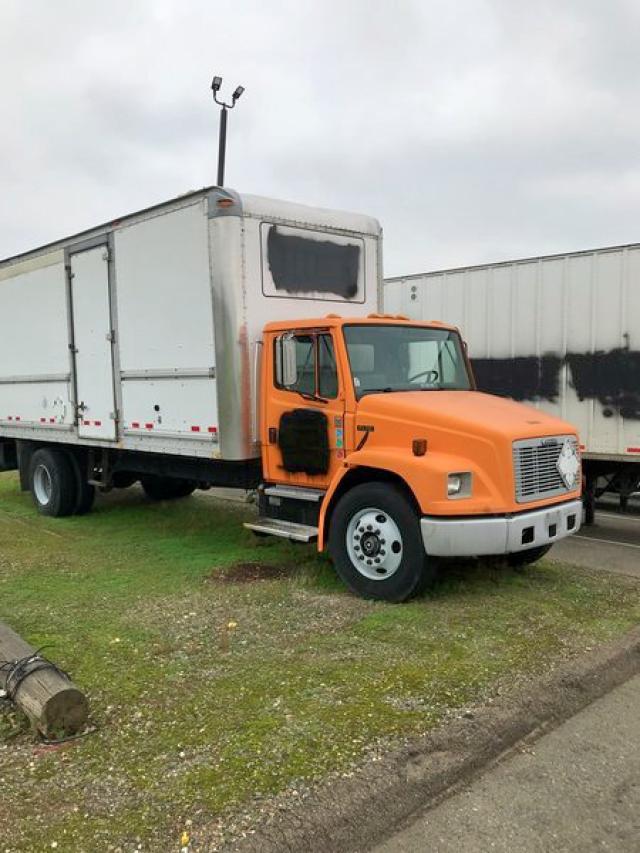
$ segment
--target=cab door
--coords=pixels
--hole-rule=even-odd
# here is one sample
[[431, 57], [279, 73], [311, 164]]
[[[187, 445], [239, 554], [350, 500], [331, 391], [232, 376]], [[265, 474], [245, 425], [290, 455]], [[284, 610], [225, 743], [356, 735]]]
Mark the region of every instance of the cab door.
[[[330, 331], [325, 329], [311, 329], [271, 336], [266, 345], [270, 348], [264, 385], [265, 389], [262, 428], [264, 475], [266, 481], [321, 489], [326, 488], [344, 457], [344, 419], [345, 397], [337, 362], [335, 341]], [[285, 338], [287, 346], [295, 350], [295, 368], [289, 377], [284, 376], [282, 367]]]

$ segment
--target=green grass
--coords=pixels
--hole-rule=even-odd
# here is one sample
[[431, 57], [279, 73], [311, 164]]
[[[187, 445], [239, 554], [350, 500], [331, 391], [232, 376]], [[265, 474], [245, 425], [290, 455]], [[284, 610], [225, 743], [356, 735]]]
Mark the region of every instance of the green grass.
[[[193, 822], [193, 834], [226, 820], [255, 800], [348, 768], [374, 746], [425, 732], [454, 710], [485, 699], [517, 678], [548, 669], [553, 662], [620, 635], [640, 618], [640, 588], [609, 575], [591, 576], [547, 561], [521, 575], [500, 567], [462, 565], [452, 568], [429, 595], [403, 606], [363, 602], [345, 591], [327, 560], [306, 547], [253, 538], [240, 523], [252, 510], [201, 496], [173, 503], [150, 504], [135, 490], [109, 495], [89, 517], [51, 520], [38, 516], [13, 475], [0, 475], [0, 617], [34, 645], [48, 644], [47, 654], [68, 670], [89, 698], [97, 733], [62, 749], [44, 751], [16, 713], [0, 712], [0, 849], [34, 851], [48, 849], [90, 851], [113, 847], [175, 850], [187, 819]], [[248, 584], [223, 579], [225, 568], [247, 560], [288, 568], [281, 576]]]

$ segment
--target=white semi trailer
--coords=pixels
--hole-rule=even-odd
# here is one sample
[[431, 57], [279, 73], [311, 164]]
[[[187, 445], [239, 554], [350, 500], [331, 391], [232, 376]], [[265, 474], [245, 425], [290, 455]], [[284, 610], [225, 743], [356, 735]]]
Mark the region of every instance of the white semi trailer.
[[609, 489], [620, 495], [623, 506], [628, 496], [640, 487], [640, 244], [532, 258], [389, 278], [384, 282], [384, 310], [403, 313], [414, 319], [437, 319], [463, 327], [479, 389], [525, 402], [574, 423], [579, 430], [587, 488], [585, 492], [588, 518], [592, 516], [594, 494]]

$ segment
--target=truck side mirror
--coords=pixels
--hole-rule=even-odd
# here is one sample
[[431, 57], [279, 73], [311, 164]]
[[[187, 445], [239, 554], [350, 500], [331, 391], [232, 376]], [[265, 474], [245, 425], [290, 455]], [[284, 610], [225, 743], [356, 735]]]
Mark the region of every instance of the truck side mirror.
[[276, 340], [276, 380], [278, 385], [287, 388], [294, 386], [297, 382], [298, 378], [296, 351], [296, 344], [294, 336], [289, 332], [280, 336]]

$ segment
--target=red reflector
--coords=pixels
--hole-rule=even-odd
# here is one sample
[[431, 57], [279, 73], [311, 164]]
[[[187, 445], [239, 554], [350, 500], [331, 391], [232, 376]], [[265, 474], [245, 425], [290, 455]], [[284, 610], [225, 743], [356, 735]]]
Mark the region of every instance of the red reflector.
[[154, 428], [154, 424], [152, 423], [146, 423], [144, 427], [148, 430], [150, 430]]
[[100, 421], [95, 421], [94, 424], [96, 427], [100, 427], [102, 424], [102, 422]]
[[21, 420], [21, 416], [16, 416], [15, 419], [16, 421], [20, 421]]
[[217, 427], [213, 426], [209, 426], [208, 428], [208, 432], [211, 433], [217, 433]]
[[92, 423], [88, 420], [84, 420], [83, 423], [84, 426], [90, 426], [91, 424]]
[[7, 420], [10, 421], [12, 421], [13, 420], [13, 416], [7, 416]]
[[131, 427], [134, 428], [139, 428], [140, 426], [139, 422], [132, 422]]
[[40, 419], [41, 424], [42, 423], [46, 423], [46, 418], [42, 417]]
[[627, 450], [627, 452], [632, 453], [640, 453], [640, 447], [628, 447]]
[[55, 418], [51, 417], [50, 419], [49, 417], [49, 422], [51, 423], [55, 423]]
[[200, 426], [192, 425], [191, 427], [191, 431], [194, 432], [200, 432]]

